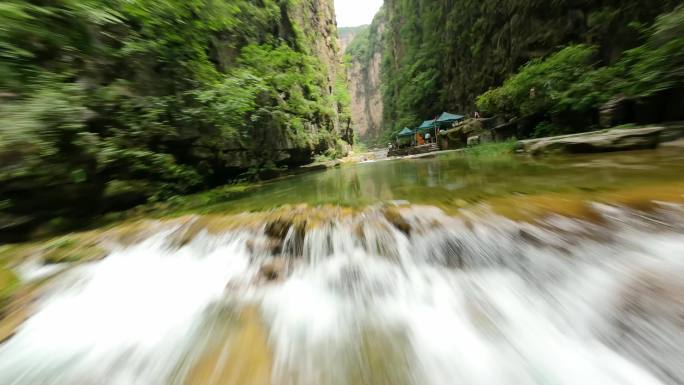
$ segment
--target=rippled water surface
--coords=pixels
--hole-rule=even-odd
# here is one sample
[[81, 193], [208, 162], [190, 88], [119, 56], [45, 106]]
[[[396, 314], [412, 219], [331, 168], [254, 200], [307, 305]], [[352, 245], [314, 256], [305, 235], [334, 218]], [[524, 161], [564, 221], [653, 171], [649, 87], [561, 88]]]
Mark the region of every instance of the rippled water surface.
[[[684, 384], [684, 210], [682, 206], [684, 160], [675, 150], [546, 160], [504, 158], [483, 162], [454, 154], [433, 158], [369, 163], [295, 177], [269, 184], [249, 196], [210, 209], [235, 212], [303, 202], [309, 205], [234, 216], [224, 228], [199, 216], [149, 223], [134, 242], [109, 241], [107, 258], [70, 267], [51, 281], [32, 306], [32, 315], [0, 348], [0, 385], [136, 385], [271, 384], [275, 385], [478, 384]], [[42, 267], [33, 265], [23, 268], [25, 277], [36, 277]]]

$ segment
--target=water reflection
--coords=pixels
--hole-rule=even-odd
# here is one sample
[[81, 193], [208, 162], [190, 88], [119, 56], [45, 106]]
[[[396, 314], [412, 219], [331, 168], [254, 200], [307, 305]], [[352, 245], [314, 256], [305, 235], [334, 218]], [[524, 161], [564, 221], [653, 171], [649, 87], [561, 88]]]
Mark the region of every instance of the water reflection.
[[414, 203], [436, 205], [445, 208], [453, 205], [457, 202], [475, 202], [494, 197], [555, 192], [582, 192], [605, 191], [651, 183], [684, 180], [684, 154], [674, 149], [663, 149], [656, 151], [576, 156], [540, 159], [513, 156], [488, 159], [464, 156], [458, 153], [444, 154], [437, 157], [386, 161], [361, 164], [296, 176], [269, 183], [246, 197], [219, 205], [214, 209], [236, 212], [248, 210], [262, 210], [283, 205], [306, 203], [310, 205], [329, 204], [356, 207], [387, 201], [408, 201]]

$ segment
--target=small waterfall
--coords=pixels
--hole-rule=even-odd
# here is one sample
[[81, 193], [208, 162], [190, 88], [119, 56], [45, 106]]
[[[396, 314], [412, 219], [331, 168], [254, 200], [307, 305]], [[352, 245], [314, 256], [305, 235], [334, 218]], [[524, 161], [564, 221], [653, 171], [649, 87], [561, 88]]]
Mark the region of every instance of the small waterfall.
[[294, 215], [264, 220], [262, 225], [215, 232], [201, 229], [180, 242], [181, 225], [160, 226], [154, 235], [131, 246], [118, 246], [103, 260], [77, 266], [61, 274], [35, 306], [35, 312], [0, 349], [0, 385], [206, 385], [217, 384], [330, 385], [565, 384], [569, 385], [684, 384], [684, 283], [684, 219], [681, 207], [664, 205], [649, 213], [595, 204], [600, 221], [551, 216], [532, 223], [514, 221], [491, 214], [451, 216], [430, 206], [375, 207], [351, 214], [338, 211]]

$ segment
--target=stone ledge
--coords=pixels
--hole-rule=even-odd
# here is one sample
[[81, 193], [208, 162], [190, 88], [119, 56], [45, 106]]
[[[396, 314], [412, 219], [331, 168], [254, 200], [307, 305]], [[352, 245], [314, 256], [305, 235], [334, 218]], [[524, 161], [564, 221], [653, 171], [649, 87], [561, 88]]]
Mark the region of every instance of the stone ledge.
[[528, 153], [534, 155], [539, 155], [559, 153], [594, 153], [650, 149], [655, 148], [662, 143], [674, 141], [684, 137], [684, 123], [668, 124], [626, 129], [612, 129], [575, 134], [519, 141], [516, 145], [516, 151], [520, 153]]

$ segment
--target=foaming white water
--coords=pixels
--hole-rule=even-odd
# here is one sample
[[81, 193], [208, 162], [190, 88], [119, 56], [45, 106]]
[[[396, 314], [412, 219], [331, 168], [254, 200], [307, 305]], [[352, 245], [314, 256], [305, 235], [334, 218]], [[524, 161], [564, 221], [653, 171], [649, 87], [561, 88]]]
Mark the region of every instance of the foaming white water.
[[[258, 305], [273, 357], [272, 383], [280, 385], [409, 384], [443, 385], [452, 384], [680, 384], [684, 379], [681, 364], [684, 354], [684, 327], [680, 321], [684, 306], [679, 296], [678, 272], [684, 272], [684, 239], [679, 222], [661, 226], [636, 214], [604, 207], [607, 223], [598, 225], [558, 217], [539, 225], [523, 224], [500, 218], [468, 223], [431, 208], [417, 208], [401, 212], [410, 229], [396, 226], [374, 210], [355, 217], [334, 218], [298, 239], [293, 228], [286, 233], [282, 250], [288, 257], [291, 273], [280, 282], [256, 284], [259, 267], [270, 257], [252, 248], [266, 233], [237, 233], [215, 238], [202, 234], [180, 249], [169, 248], [170, 231], [163, 232], [133, 247], [118, 250], [104, 260], [68, 273], [11, 340], [0, 346], [0, 384], [26, 385], [55, 384], [158, 385], [188, 383], [188, 360], [206, 348], [197, 338], [206, 328], [209, 307]], [[654, 338], [672, 343], [649, 344]]]
[[89, 384], [102, 383], [122, 385], [147, 384], [158, 384], [173, 371], [183, 352], [184, 347], [192, 344], [191, 336], [199, 321], [199, 316], [208, 303], [221, 298], [227, 280], [242, 274], [248, 267], [246, 252], [236, 240], [216, 248], [198, 257], [198, 251], [206, 251], [200, 238], [186, 248], [174, 251], [167, 250], [166, 232], [133, 247], [117, 251], [101, 262], [91, 264], [71, 273], [61, 284], [62, 288], [43, 303], [39, 312], [25, 323], [17, 335], [0, 348], [0, 384]]

